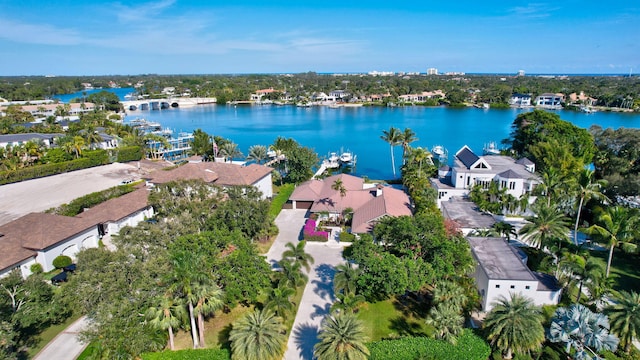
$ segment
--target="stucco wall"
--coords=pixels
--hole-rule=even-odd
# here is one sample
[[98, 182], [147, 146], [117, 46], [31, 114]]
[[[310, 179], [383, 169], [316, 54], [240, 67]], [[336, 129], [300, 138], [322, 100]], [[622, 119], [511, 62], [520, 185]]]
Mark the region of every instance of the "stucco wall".
[[259, 180], [258, 182], [254, 183], [254, 185], [258, 190], [262, 192], [262, 195], [263, 199], [270, 198], [273, 196], [272, 183], [272, 178], [271, 174], [268, 174], [268, 175]]
[[38, 251], [37, 254], [36, 261], [42, 265], [45, 273], [54, 269], [52, 262], [58, 256], [63, 254], [69, 256], [73, 259], [79, 250], [86, 248], [93, 248], [98, 247], [98, 233], [97, 226], [92, 226], [91, 228], [79, 234], [74, 237], [43, 250]]

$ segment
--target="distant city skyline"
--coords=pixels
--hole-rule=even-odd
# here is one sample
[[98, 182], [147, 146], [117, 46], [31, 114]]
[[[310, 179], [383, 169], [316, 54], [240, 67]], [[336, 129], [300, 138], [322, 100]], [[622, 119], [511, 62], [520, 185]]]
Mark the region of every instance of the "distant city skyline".
[[527, 74], [627, 74], [640, 71], [640, 2], [625, 0], [611, 4], [592, 0], [553, 2], [460, 1], [434, 4], [380, 1], [332, 3], [321, 2], [257, 1], [224, 2], [197, 0], [166, 0], [143, 2], [72, 1], [0, 0], [0, 75], [120, 75], [157, 74], [294, 73], [311, 71], [323, 73], [414, 72], [426, 73], [430, 67], [441, 73], [451, 72], [517, 74], [520, 69]]

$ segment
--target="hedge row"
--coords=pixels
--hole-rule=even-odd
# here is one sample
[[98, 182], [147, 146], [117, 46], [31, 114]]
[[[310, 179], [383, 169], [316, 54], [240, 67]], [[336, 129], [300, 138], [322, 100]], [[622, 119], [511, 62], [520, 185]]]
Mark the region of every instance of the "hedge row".
[[141, 160], [144, 154], [142, 148], [138, 146], [130, 146], [126, 147], [121, 147], [117, 149], [116, 161], [119, 162], [137, 161]]
[[453, 360], [487, 360], [491, 354], [490, 346], [483, 339], [476, 335], [469, 329], [465, 329], [462, 335], [458, 337], [457, 345], [453, 345], [448, 342], [424, 337], [403, 338], [395, 340], [385, 340], [374, 342], [367, 344], [370, 354], [369, 360], [416, 359]]
[[188, 349], [190, 350], [168, 351], [150, 353], [146, 353], [141, 355], [142, 360], [231, 360], [231, 355], [228, 349], [196, 349], [198, 350]]
[[[0, 172], [0, 185], [49, 176], [72, 171], [108, 164], [111, 162], [108, 152], [102, 149], [97, 150], [86, 151], [82, 154], [82, 158], [72, 160], [58, 163], [51, 163], [33, 166], [28, 167], [12, 171], [6, 171]], [[135, 146], [130, 147], [120, 148], [117, 151], [116, 160], [122, 162], [140, 160], [142, 157], [142, 148]]]
[[69, 203], [47, 211], [56, 214], [66, 216], [75, 216], [83, 212], [85, 208], [90, 208], [113, 198], [119, 197], [135, 190], [134, 186], [131, 183], [126, 185], [121, 185], [97, 192], [91, 193], [73, 200]]

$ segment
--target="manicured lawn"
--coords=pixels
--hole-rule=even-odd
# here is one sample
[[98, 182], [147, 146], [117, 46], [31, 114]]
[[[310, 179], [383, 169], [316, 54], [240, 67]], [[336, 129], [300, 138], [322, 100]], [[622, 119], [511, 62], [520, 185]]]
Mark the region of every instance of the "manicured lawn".
[[269, 212], [270, 215], [275, 219], [279, 213], [283, 206], [289, 198], [292, 193], [295, 189], [295, 184], [285, 184], [276, 188], [274, 185], [274, 193], [276, 194], [272, 199], [271, 206]]
[[34, 345], [29, 348], [28, 353], [29, 358], [32, 358], [41, 350], [57, 335], [78, 319], [81, 315], [73, 315], [68, 319], [62, 323], [54, 325], [46, 329], [38, 336], [34, 343]]
[[426, 309], [413, 299], [405, 298], [400, 301], [395, 298], [375, 303], [368, 303], [362, 306], [358, 314], [358, 318], [364, 322], [367, 338], [371, 341], [376, 341], [387, 338], [393, 338], [403, 336], [429, 336], [433, 333], [433, 328], [425, 323], [426, 317]]
[[[640, 263], [640, 256], [633, 254], [628, 254], [618, 249], [616, 249], [613, 256], [610, 276], [612, 276], [615, 281], [614, 290], [638, 291], [640, 288], [640, 266], [637, 265]], [[592, 251], [591, 254], [602, 259], [606, 262], [608, 258], [608, 251]]]

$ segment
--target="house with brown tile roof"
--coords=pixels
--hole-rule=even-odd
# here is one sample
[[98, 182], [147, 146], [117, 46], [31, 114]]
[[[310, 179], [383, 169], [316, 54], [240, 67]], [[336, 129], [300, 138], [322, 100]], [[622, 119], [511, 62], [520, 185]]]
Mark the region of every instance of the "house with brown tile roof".
[[0, 226], [0, 251], [3, 255], [0, 259], [0, 277], [6, 276], [15, 269], [19, 269], [24, 277], [31, 274], [30, 266], [36, 263], [42, 264], [44, 272], [53, 270], [53, 260], [60, 255], [65, 255], [73, 258], [82, 249], [98, 247], [99, 239], [106, 234], [117, 234], [121, 228], [127, 225], [134, 226], [145, 219], [153, 216], [153, 209], [148, 203], [148, 190], [142, 188], [117, 198], [112, 199], [87, 210], [74, 217], [70, 217], [45, 213], [32, 213]]
[[116, 234], [125, 226], [135, 226], [139, 223], [154, 216], [154, 212], [153, 208], [148, 202], [148, 190], [145, 188], [141, 188], [132, 192], [110, 200], [86, 210], [76, 217], [85, 219], [87, 222], [97, 224], [99, 235], [102, 236], [106, 234]]
[[[59, 215], [43, 213], [31, 213], [6, 224], [0, 227], [0, 251], [6, 251], [7, 256], [3, 256], [0, 260], [0, 278], [14, 269], [19, 268], [24, 277], [31, 273], [30, 266], [35, 263], [41, 264], [45, 272], [53, 270], [52, 262], [57, 256], [62, 255], [73, 257], [80, 249], [98, 247], [98, 231], [95, 223], [76, 217], [68, 217]], [[32, 257], [25, 257], [31, 252]]]
[[219, 162], [201, 162], [199, 163], [188, 163], [171, 170], [154, 172], [149, 180], [152, 184], [160, 184], [178, 180], [191, 179], [199, 179], [207, 183], [212, 183], [223, 187], [234, 186], [255, 186], [262, 194], [263, 198], [269, 198], [273, 196], [271, 177], [272, 168], [265, 166], [256, 164], [252, 164], [245, 166], [229, 163]]
[[[395, 216], [412, 215], [409, 197], [404, 191], [391, 187], [378, 184], [365, 184], [362, 178], [346, 174], [339, 174], [320, 180], [311, 180], [301, 184], [297, 187], [289, 198], [288, 205], [295, 209], [309, 209], [313, 213], [329, 213], [329, 217], [336, 217], [342, 214], [345, 209], [353, 209], [352, 226], [351, 232], [356, 233], [365, 233], [371, 231], [374, 224], [384, 216]], [[346, 190], [342, 195], [339, 190], [332, 189], [333, 185], [339, 179]]]

